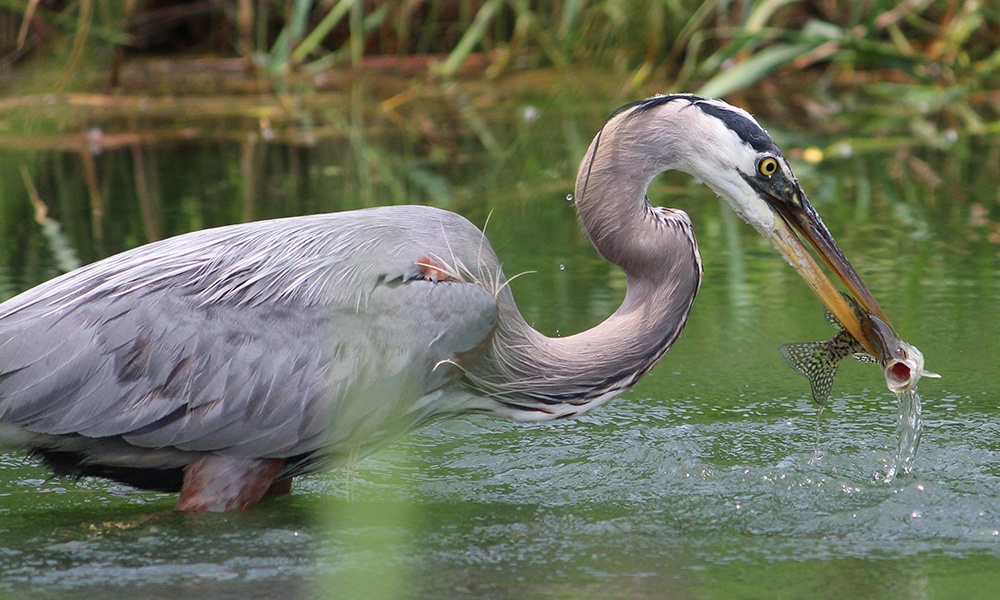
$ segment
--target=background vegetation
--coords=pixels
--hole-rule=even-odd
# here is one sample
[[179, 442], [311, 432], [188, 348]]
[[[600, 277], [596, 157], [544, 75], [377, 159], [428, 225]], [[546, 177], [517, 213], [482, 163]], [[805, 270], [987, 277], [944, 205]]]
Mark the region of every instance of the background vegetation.
[[[447, 79], [463, 73], [494, 78], [508, 72], [544, 68], [594, 68], [617, 74], [625, 94], [650, 83], [721, 96], [758, 84], [770, 93], [785, 80], [806, 72], [808, 95], [792, 95], [800, 109], [822, 113], [822, 99], [847, 87], [928, 112], [940, 112], [956, 124], [976, 129], [996, 116], [998, 72], [1000, 65], [1000, 4], [978, 0], [765, 0], [756, 2], [725, 0], [564, 0], [549, 2], [513, 0], [0, 0], [0, 74], [9, 75], [30, 66], [59, 75], [53, 88], [64, 89], [96, 84], [83, 67], [101, 70], [111, 90], [120, 80], [122, 66], [137, 57], [240, 58], [246, 71], [265, 78], [281, 90], [292, 78], [321, 86], [323, 79], [303, 78], [346, 63], [358, 67], [385, 64]], [[4, 77], [8, 93], [24, 79]]]
[[[516, 175], [533, 188], [571, 189], [575, 165], [600, 119], [621, 102], [659, 92], [684, 91], [724, 97], [761, 117], [807, 178], [815, 161], [849, 161], [852, 177], [833, 186], [857, 202], [859, 216], [879, 194], [918, 231], [923, 205], [966, 198], [955, 182], [981, 189], [993, 187], [1000, 163], [1000, 3], [977, 0], [707, 0], [217, 0], [0, 0], [0, 151], [0, 226], [7, 237], [24, 240], [24, 220], [61, 219], [83, 261], [174, 232], [227, 222], [336, 207], [315, 205], [316, 185], [332, 173], [365, 204], [400, 202], [454, 203], [462, 163], [485, 161], [474, 185], [486, 190], [501, 172]], [[997, 197], [964, 204], [953, 219], [976, 224], [981, 236], [1000, 242], [1000, 192]], [[540, 154], [534, 118], [563, 113], [558, 156]], [[227, 201], [198, 202], [222, 189]], [[188, 190], [173, 174], [187, 171]], [[20, 254], [29, 244], [19, 242], [8, 251]], [[220, 183], [202, 190], [204, 179]]]

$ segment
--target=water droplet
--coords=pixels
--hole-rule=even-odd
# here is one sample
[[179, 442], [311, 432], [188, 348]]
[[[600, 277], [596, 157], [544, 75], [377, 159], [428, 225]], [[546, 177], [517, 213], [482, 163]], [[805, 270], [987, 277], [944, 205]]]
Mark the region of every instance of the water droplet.
[[560, 264], [559, 266], [559, 270], [562, 271], [564, 271], [566, 267], [565, 266], [564, 264]]
[[575, 201], [574, 200], [574, 197], [572, 193], [570, 193], [566, 195], [566, 201], [571, 202]]

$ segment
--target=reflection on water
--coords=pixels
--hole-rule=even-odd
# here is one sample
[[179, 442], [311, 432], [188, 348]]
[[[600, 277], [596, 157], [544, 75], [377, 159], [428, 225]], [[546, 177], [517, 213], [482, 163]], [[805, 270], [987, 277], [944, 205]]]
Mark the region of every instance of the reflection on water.
[[[896, 192], [902, 181], [876, 167], [893, 159], [871, 155], [800, 170], [803, 185], [903, 337], [915, 341], [945, 380], [925, 382], [921, 450], [913, 457], [900, 454], [893, 426], [898, 405], [872, 366], [845, 363], [826, 410], [818, 415], [800, 378], [783, 364], [777, 346], [827, 332], [811, 292], [768, 246], [701, 188], [668, 176], [651, 195], [692, 215], [704, 259], [706, 279], [684, 335], [658, 368], [633, 391], [596, 413], [574, 421], [528, 426], [483, 418], [463, 418], [418, 431], [350, 469], [296, 482], [294, 494], [235, 515], [171, 515], [172, 498], [95, 481], [52, 480], [32, 462], [0, 454], [0, 594], [117, 596], [168, 597], [306, 596], [316, 587], [372, 597], [757, 597], [765, 598], [932, 597], [995, 588], [1000, 582], [1000, 408], [996, 397], [998, 320], [1000, 271], [989, 213], [996, 194], [990, 178], [954, 176], [940, 184], [956, 192], [945, 201], [939, 188], [907, 189], [905, 203]], [[585, 144], [613, 106], [557, 108], [533, 100], [538, 118], [525, 120], [525, 104], [510, 100], [489, 110], [415, 107], [409, 115], [431, 119], [420, 132], [347, 109], [336, 123], [344, 132], [306, 145], [265, 139], [174, 143], [102, 151], [90, 166], [75, 153], [6, 150], [0, 154], [0, 228], [0, 286], [8, 295], [61, 271], [52, 232], [34, 224], [32, 205], [18, 172], [23, 163], [66, 244], [86, 262], [159, 236], [245, 219], [419, 200], [460, 211], [486, 228], [509, 273], [532, 271], [512, 284], [520, 307], [531, 323], [549, 333], [579, 331], [611, 313], [625, 290], [621, 275], [596, 258], [565, 199]], [[970, 140], [941, 166], [942, 177], [991, 167], [973, 162], [979, 140]], [[888, 483], [872, 478], [897, 466]], [[427, 131], [449, 132], [429, 145]], [[95, 197], [104, 217], [95, 229]]]

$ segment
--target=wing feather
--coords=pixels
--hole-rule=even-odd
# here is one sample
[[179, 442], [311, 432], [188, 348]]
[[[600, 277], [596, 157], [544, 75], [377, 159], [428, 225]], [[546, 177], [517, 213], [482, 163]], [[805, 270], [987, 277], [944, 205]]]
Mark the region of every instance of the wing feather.
[[[0, 305], [0, 421], [44, 435], [123, 439], [134, 446], [255, 457], [292, 456], [321, 449], [365, 446], [408, 426], [419, 398], [454, 381], [455, 371], [441, 366], [489, 340], [498, 314], [492, 290], [481, 281], [496, 281], [499, 267], [491, 251], [483, 252], [482, 233], [458, 215], [424, 207], [396, 207], [260, 222], [186, 234], [111, 257], [48, 282]], [[464, 278], [438, 283], [421, 279], [416, 262], [426, 256], [449, 257], [478, 269]]]

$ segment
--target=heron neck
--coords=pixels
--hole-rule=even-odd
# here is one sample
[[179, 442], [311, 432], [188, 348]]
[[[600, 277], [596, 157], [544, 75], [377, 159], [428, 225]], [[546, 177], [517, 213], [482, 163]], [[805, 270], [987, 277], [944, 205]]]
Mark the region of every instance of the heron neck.
[[617, 143], [621, 134], [616, 130], [602, 132], [593, 142], [578, 172], [574, 195], [578, 215], [595, 249], [608, 261], [622, 268], [626, 275], [642, 276], [654, 270], [651, 265], [637, 264], [643, 260], [654, 260], [658, 258], [658, 249], [649, 245], [651, 234], [655, 234], [655, 216], [645, 194], [651, 181], [661, 171], [643, 166], [649, 163], [638, 156], [633, 145]]
[[617, 311], [595, 327], [568, 337], [548, 338], [526, 324], [505, 289], [501, 295], [499, 323], [488, 364], [489, 373], [474, 378], [482, 391], [486, 391], [505, 416], [521, 420], [543, 420], [580, 414], [595, 407], [633, 385], [656, 364], [681, 333], [700, 284], [702, 266], [688, 218], [683, 212], [651, 207], [645, 197], [646, 187], [656, 173], [636, 174], [627, 146], [601, 143], [587, 155], [593, 158], [582, 165], [575, 196], [580, 218], [598, 252], [625, 272], [627, 284], [626, 296]]

